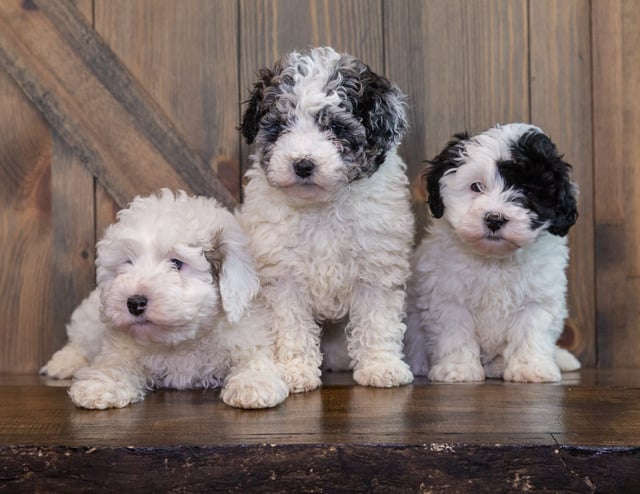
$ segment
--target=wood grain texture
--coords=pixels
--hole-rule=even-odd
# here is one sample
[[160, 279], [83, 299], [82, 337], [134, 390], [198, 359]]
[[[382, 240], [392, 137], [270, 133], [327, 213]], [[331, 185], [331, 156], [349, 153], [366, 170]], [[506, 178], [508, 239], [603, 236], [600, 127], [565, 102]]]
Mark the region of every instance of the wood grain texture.
[[402, 388], [376, 389], [355, 386], [349, 375], [328, 373], [320, 390], [292, 396], [274, 410], [244, 411], [224, 406], [217, 391], [155, 391], [140, 403], [122, 409], [102, 411], [78, 410], [69, 400], [64, 386], [47, 387], [34, 378], [0, 379], [0, 400], [5, 404], [0, 412], [0, 483], [13, 492], [105, 490], [185, 491], [264, 492], [502, 492], [506, 491], [575, 492], [632, 492], [640, 487], [640, 412], [633, 403], [640, 397], [640, 373], [583, 371], [566, 375], [563, 385], [517, 384], [492, 381], [471, 384], [433, 385], [421, 380]]
[[[51, 187], [51, 222], [53, 235], [50, 298], [55, 308], [50, 322], [44, 333], [49, 335], [49, 345], [43, 349], [45, 357], [41, 364], [45, 363], [50, 355], [66, 342], [66, 325], [74, 309], [95, 286], [95, 204], [94, 177], [64, 140], [52, 129]], [[92, 0], [75, 0], [75, 5], [88, 23], [92, 24], [93, 12]]]
[[223, 204], [233, 207], [235, 200], [217, 180], [215, 176], [187, 146], [184, 140], [168, 119], [102, 41], [86, 23], [71, 2], [44, 2], [24, 10], [19, 0], [3, 2], [0, 11], [0, 61], [54, 126], [58, 132], [106, 187], [119, 204], [123, 205], [138, 193], [146, 193], [168, 185], [218, 197]]
[[2, 304], [0, 319], [2, 325], [0, 351], [0, 373], [12, 373], [31, 372], [39, 368], [46, 353], [55, 343], [50, 340], [50, 321], [54, 311], [49, 290], [52, 279], [50, 270], [52, 237], [50, 185], [51, 181], [51, 140], [48, 125], [23, 94], [8, 74], [0, 71], [0, 173], [0, 249], [3, 253], [0, 259], [0, 297]]
[[640, 5], [633, 1], [610, 1], [594, 0], [592, 4], [591, 21], [592, 25], [594, 157], [595, 262], [596, 268], [598, 364], [604, 366], [640, 366], [640, 335], [637, 329], [640, 318], [637, 299], [638, 277], [640, 273], [639, 236], [640, 229], [639, 176], [637, 171], [640, 164], [640, 143], [637, 131], [640, 119], [640, 57], [637, 47], [640, 42]]
[[[328, 0], [324, 1], [306, 0], [240, 0], [240, 44], [239, 48], [241, 101], [247, 100], [259, 69], [266, 66], [272, 66], [274, 62], [293, 50], [303, 50], [313, 46], [330, 45], [338, 51], [350, 53], [364, 61], [375, 71], [383, 72], [382, 5], [380, 1], [362, 0]], [[248, 166], [249, 148], [243, 144], [241, 150], [241, 160], [244, 171]]]
[[399, 2], [385, 1], [385, 46], [387, 75], [398, 83], [409, 95], [409, 111], [412, 129], [403, 146], [413, 174], [420, 170], [422, 162], [435, 156], [454, 133], [462, 131], [478, 132], [498, 123], [527, 120], [529, 114], [527, 69], [528, 46], [526, 1], [491, 1], [440, 0], [425, 2], [417, 0]]
[[578, 355], [585, 366], [596, 365], [595, 326], [595, 307], [594, 222], [593, 201], [590, 192], [593, 188], [593, 175], [591, 89], [590, 27], [589, 2], [585, 0], [545, 0], [530, 3], [529, 17], [530, 49], [530, 92], [531, 122], [539, 126], [549, 134], [565, 158], [573, 167], [572, 177], [582, 192], [579, 196], [579, 221], [570, 233], [571, 263], [568, 271], [569, 285], [569, 311], [573, 326], [576, 330], [569, 348]]
[[89, 293], [95, 286], [95, 244], [96, 240], [95, 227], [94, 179], [63, 140], [53, 132], [53, 155], [51, 169], [51, 199], [53, 243], [51, 266], [51, 289], [49, 297], [55, 309], [48, 327], [43, 329], [44, 334], [50, 333], [51, 344], [44, 348], [46, 356], [42, 364], [46, 362], [52, 353], [62, 347], [67, 340], [65, 326], [75, 308]]
[[[238, 198], [240, 178], [238, 155], [239, 136], [237, 115], [239, 110], [237, 36], [237, 3], [224, 0], [155, 1], [101, 0], [95, 2], [95, 28], [110, 48], [161, 109], [197, 156], [202, 158], [208, 168], [216, 173], [223, 184]], [[193, 163], [186, 161], [184, 166], [193, 167]]]

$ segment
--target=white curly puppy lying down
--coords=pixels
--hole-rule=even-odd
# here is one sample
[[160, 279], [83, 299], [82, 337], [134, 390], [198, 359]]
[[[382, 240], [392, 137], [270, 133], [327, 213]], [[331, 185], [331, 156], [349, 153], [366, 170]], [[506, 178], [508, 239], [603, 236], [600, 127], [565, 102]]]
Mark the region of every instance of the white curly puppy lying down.
[[50, 359], [41, 372], [55, 378], [75, 377], [68, 394], [77, 406], [93, 409], [119, 408], [142, 400], [149, 389], [156, 388], [187, 389], [223, 386], [221, 397], [228, 405], [245, 408], [274, 407], [288, 396], [288, 388], [277, 372], [271, 353], [271, 341], [266, 331], [252, 330], [251, 334], [235, 325], [259, 289], [259, 283], [252, 260], [247, 251], [247, 241], [235, 218], [211, 199], [163, 190], [157, 195], [137, 198], [117, 215], [117, 222], [109, 227], [97, 245], [97, 287], [75, 310], [67, 327], [69, 342]]
[[427, 375], [434, 381], [476, 381], [491, 377], [520, 382], [560, 381], [560, 370], [575, 370], [581, 366], [572, 354], [555, 346], [567, 314], [566, 298], [567, 282], [565, 271], [569, 256], [566, 235], [576, 220], [576, 188], [569, 180], [570, 165], [563, 161], [552, 141], [539, 128], [526, 124], [511, 124], [490, 129], [476, 136], [458, 134], [432, 162], [427, 174], [429, 201], [433, 222], [415, 255], [413, 276], [409, 293], [408, 325], [405, 346], [409, 363], [416, 374]]

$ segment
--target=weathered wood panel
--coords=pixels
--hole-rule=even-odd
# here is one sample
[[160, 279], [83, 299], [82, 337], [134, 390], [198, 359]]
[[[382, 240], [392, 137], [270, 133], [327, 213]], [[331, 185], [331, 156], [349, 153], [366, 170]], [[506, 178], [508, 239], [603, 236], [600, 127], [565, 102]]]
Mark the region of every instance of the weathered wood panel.
[[385, 4], [385, 46], [387, 74], [409, 93], [410, 101], [409, 111], [412, 129], [403, 146], [404, 154], [411, 163], [414, 175], [419, 171], [424, 160], [433, 158], [444, 146], [452, 134], [465, 130], [476, 132], [499, 123], [528, 120], [529, 112], [527, 97], [527, 62], [528, 50], [526, 1], [488, 0], [470, 2], [463, 0], [439, 0], [426, 2], [418, 0], [398, 2], [387, 0]]
[[[188, 145], [221, 180], [234, 195], [239, 199], [240, 172], [238, 158], [239, 135], [238, 130], [239, 92], [237, 86], [237, 6], [235, 2], [224, 0], [157, 1], [153, 0], [96, 0], [95, 5], [95, 28], [119, 59], [159, 106], [186, 141]], [[139, 163], [140, 167], [147, 173], [154, 173], [154, 163]], [[175, 186], [170, 181], [166, 186]]]
[[41, 330], [49, 334], [50, 344], [44, 348], [45, 356], [41, 364], [45, 363], [52, 353], [61, 347], [66, 341], [65, 325], [74, 309], [79, 303], [95, 286], [95, 226], [94, 179], [63, 139], [53, 132], [53, 154], [51, 168], [51, 198], [53, 245], [50, 269], [51, 279], [49, 290], [49, 297], [53, 306], [52, 317], [47, 326]]
[[72, 3], [34, 0], [25, 4], [14, 0], [0, 4], [0, 26], [4, 32], [0, 39], [0, 61], [65, 140], [75, 150], [121, 206], [139, 193], [145, 193], [170, 185], [218, 197], [225, 205], [233, 206], [236, 201], [202, 162], [200, 157], [192, 152], [172, 123], [83, 19]]
[[580, 357], [584, 365], [593, 366], [596, 362], [595, 331], [595, 295], [594, 284], [595, 274], [594, 261], [593, 200], [590, 192], [593, 188], [592, 121], [591, 100], [590, 25], [589, 4], [588, 0], [546, 0], [530, 3], [529, 17], [530, 55], [530, 108], [531, 122], [543, 128], [552, 138], [569, 163], [573, 165], [572, 177], [582, 191], [579, 197], [579, 221], [570, 234], [571, 261], [568, 272], [569, 282], [569, 302], [572, 333], [565, 337], [567, 346]]
[[46, 353], [55, 343], [51, 341], [50, 325], [53, 312], [49, 289], [52, 278], [50, 266], [52, 237], [51, 226], [51, 140], [48, 126], [37, 110], [24, 97], [20, 89], [6, 73], [0, 72], [0, 249], [0, 298], [2, 305], [0, 312], [0, 372], [23, 373], [36, 371], [42, 363]]
[[640, 127], [640, 44], [640, 5], [632, 0], [593, 0], [591, 14], [592, 24], [594, 159], [594, 200], [595, 213], [598, 364], [602, 366], [640, 366], [640, 334], [638, 327], [640, 320], [638, 297], [640, 266], [640, 178], [638, 171], [640, 164], [640, 142], [638, 131]]
[[[96, 239], [95, 224], [95, 179], [90, 171], [84, 166], [79, 157], [53, 129], [52, 136], [51, 181], [51, 218], [53, 238], [51, 269], [50, 298], [54, 308], [51, 320], [47, 328], [42, 329], [49, 334], [48, 345], [43, 349], [44, 357], [41, 364], [45, 363], [51, 354], [62, 346], [66, 341], [65, 326], [73, 310], [95, 285], [95, 243]], [[93, 16], [92, 0], [78, 0], [74, 3], [87, 22], [91, 24]]]

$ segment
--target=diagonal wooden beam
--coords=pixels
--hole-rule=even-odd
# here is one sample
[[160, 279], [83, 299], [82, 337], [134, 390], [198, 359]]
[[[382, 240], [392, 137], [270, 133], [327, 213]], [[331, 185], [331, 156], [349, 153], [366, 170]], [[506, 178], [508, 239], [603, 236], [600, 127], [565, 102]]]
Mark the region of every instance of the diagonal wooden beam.
[[213, 196], [228, 208], [236, 207], [237, 201], [200, 157], [191, 149], [166, 115], [133, 77], [92, 27], [88, 25], [70, 0], [1, 0], [0, 5], [0, 63], [15, 80], [52, 126], [104, 186], [119, 205], [123, 206], [136, 195], [150, 193], [162, 187], [183, 188], [197, 194]]

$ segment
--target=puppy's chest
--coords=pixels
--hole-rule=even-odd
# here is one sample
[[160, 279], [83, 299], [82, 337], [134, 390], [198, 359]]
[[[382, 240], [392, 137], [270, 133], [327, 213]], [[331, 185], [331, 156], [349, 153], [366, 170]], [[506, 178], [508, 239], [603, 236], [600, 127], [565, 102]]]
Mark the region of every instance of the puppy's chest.
[[151, 385], [158, 388], [181, 389], [204, 388], [217, 387], [221, 385], [225, 372], [223, 362], [214, 362], [210, 353], [193, 348], [181, 348], [174, 351], [166, 351], [156, 354], [148, 355], [142, 359], [151, 379]]
[[300, 281], [312, 291], [315, 299], [328, 301], [337, 296], [341, 296], [351, 290], [358, 277], [360, 260], [363, 258], [362, 249], [357, 240], [361, 232], [350, 223], [345, 227], [337, 222], [325, 221], [316, 221], [312, 220], [307, 222], [301, 222], [298, 226], [298, 235], [299, 243], [289, 253], [291, 257], [289, 261], [293, 264], [294, 272], [300, 277]]

